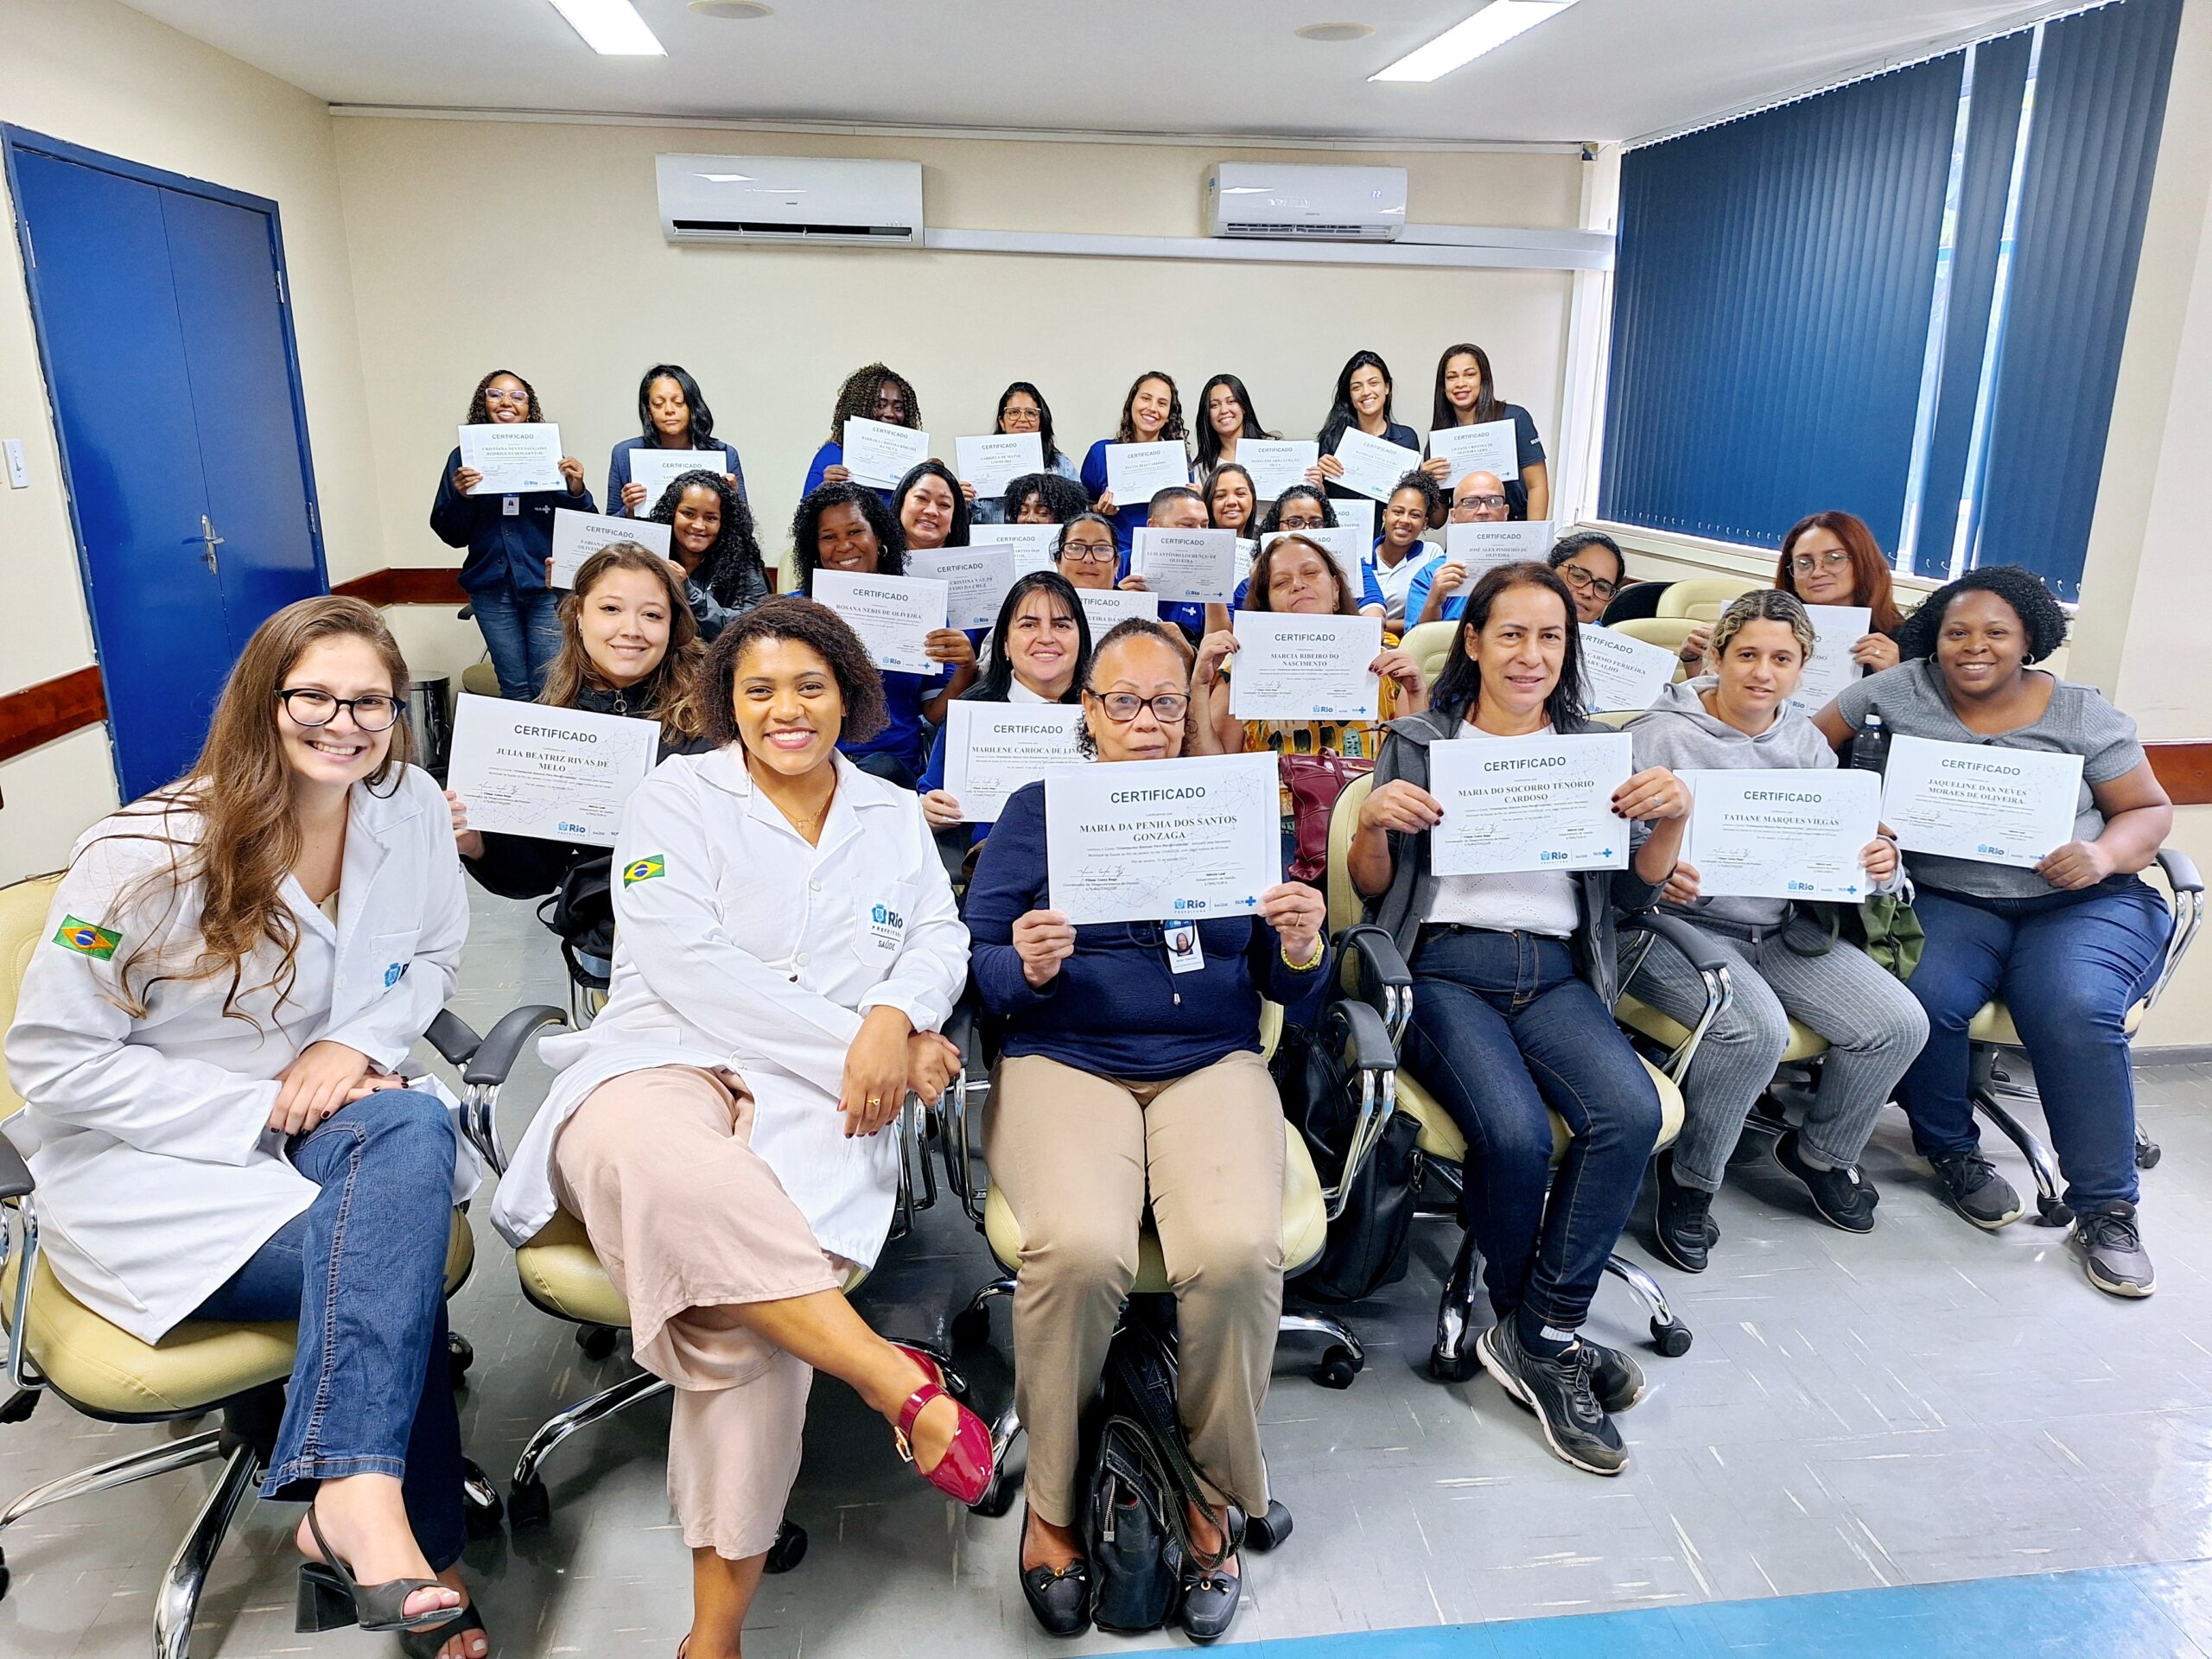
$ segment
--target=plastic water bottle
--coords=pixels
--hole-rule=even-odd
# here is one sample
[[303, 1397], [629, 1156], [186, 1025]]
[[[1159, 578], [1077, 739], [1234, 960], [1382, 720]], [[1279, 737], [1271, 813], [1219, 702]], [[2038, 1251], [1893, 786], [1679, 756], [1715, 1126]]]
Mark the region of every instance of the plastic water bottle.
[[1850, 763], [1853, 767], [1880, 774], [1885, 772], [1890, 747], [1890, 734], [1878, 709], [1870, 706], [1857, 734], [1852, 741]]

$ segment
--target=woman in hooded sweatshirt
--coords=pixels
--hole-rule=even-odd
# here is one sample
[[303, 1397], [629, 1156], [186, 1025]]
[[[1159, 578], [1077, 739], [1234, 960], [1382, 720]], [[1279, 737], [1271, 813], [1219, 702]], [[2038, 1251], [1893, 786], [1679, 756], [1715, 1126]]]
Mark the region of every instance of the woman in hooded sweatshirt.
[[[1685, 1125], [1673, 1147], [1656, 1159], [1656, 1242], [1660, 1254], [1684, 1271], [1702, 1271], [1717, 1236], [1707, 1212], [1751, 1106], [1770, 1082], [1787, 1046], [1793, 1017], [1818, 1033], [1830, 1046], [1803, 1124], [1785, 1132], [1774, 1147], [1777, 1162], [1807, 1187], [1815, 1211], [1834, 1226], [1858, 1233], [1871, 1230], [1878, 1195], [1856, 1166], [1877, 1116], [1927, 1037], [1928, 1020], [1910, 990], [1855, 946], [1834, 937], [1827, 919], [1780, 899], [1702, 896], [1698, 869], [1682, 861], [1665, 884], [1661, 902], [1700, 929], [1735, 964], [1732, 1001], [1709, 1029], [1684, 1082]], [[1672, 686], [1655, 708], [1630, 724], [1637, 767], [1719, 770], [1827, 768], [1836, 764], [1834, 750], [1808, 717], [1789, 702], [1815, 641], [1804, 607], [1789, 594], [1767, 588], [1743, 595], [1728, 607], [1713, 628], [1709, 674]], [[1671, 1016], [1694, 1023], [1706, 1007], [1703, 982], [1674, 947], [1655, 938], [1625, 988]], [[1895, 892], [1903, 879], [1896, 843], [1884, 834], [1860, 852], [1871, 891]]]

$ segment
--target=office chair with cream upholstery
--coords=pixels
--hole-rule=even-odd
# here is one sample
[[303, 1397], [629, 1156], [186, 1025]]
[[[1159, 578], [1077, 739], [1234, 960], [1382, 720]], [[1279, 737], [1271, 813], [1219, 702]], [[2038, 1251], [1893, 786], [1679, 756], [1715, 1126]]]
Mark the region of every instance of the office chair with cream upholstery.
[[1654, 616], [1662, 619], [1681, 619], [1708, 625], [1717, 621], [1728, 605], [1742, 594], [1770, 586], [1770, 582], [1745, 577], [1715, 575], [1684, 579], [1669, 583], [1656, 602]]

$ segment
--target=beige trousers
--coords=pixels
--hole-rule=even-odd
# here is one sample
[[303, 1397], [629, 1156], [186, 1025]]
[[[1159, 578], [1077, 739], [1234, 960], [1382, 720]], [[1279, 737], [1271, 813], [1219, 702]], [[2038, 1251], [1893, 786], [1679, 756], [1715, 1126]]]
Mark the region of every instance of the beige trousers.
[[791, 1298], [841, 1287], [841, 1266], [819, 1248], [804, 1217], [750, 1141], [756, 1103], [734, 1074], [670, 1065], [623, 1075], [592, 1091], [562, 1128], [555, 1146], [555, 1190], [563, 1206], [584, 1223], [595, 1254], [631, 1307], [633, 1351], [639, 1365], [675, 1387], [667, 1478], [671, 1499], [688, 1543], [737, 1560], [764, 1554], [775, 1540], [798, 1471], [811, 1368], [735, 1323], [731, 1306]]
[[1137, 1273], [1140, 1229], [1148, 1208], [1179, 1308], [1180, 1413], [1193, 1460], [1216, 1497], [1258, 1514], [1268, 1501], [1257, 1417], [1268, 1383], [1282, 1294], [1281, 1212], [1284, 1121], [1274, 1084], [1257, 1053], [1238, 1052], [1177, 1080], [1138, 1083], [1097, 1077], [1039, 1056], [1007, 1058], [997, 1067], [984, 1138], [988, 1167], [1022, 1227], [1023, 1246], [1013, 1313], [1017, 1406], [1030, 1440], [1026, 1489], [1030, 1504], [1046, 1522], [1067, 1527], [1077, 1518], [1078, 1419], [1101, 1375], [1112, 1332]]

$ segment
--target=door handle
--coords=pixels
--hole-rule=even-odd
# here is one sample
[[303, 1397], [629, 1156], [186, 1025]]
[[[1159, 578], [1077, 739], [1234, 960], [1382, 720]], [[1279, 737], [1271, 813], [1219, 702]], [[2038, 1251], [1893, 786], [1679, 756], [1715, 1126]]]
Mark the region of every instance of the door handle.
[[211, 574], [219, 574], [217, 548], [225, 543], [225, 538], [217, 534], [209, 516], [204, 513], [200, 516], [202, 530], [200, 538], [203, 550], [202, 556], [205, 563]]

